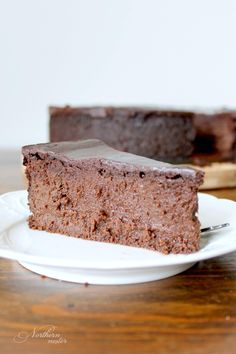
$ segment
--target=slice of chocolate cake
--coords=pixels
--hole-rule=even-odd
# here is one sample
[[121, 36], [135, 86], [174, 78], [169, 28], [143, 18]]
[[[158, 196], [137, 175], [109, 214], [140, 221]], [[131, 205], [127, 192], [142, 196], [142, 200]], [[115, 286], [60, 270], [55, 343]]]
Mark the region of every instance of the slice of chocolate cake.
[[172, 111], [135, 107], [84, 107], [74, 108], [67, 106], [63, 108], [55, 107], [50, 107], [50, 141], [54, 142], [70, 140], [89, 139], [99, 139], [116, 149], [164, 161], [173, 162], [186, 162], [193, 151], [193, 142], [195, 138], [195, 129], [193, 123], [193, 113], [186, 112]]
[[42, 144], [23, 147], [24, 163], [29, 184], [29, 206], [32, 214], [29, 218], [29, 226], [34, 229], [63, 234], [85, 239], [147, 248], [165, 253], [189, 253], [199, 250], [200, 226], [196, 214], [198, 207], [197, 189], [203, 180], [203, 173], [189, 168], [182, 168], [131, 154], [117, 151], [97, 140], [85, 140], [85, 141]]

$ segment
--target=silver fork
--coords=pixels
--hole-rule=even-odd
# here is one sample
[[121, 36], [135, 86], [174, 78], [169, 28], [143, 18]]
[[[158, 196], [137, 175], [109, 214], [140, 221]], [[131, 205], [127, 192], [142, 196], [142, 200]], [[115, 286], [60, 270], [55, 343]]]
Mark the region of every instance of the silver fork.
[[211, 226], [204, 228], [203, 228], [200, 230], [201, 234], [204, 233], [208, 233], [214, 231], [219, 230], [226, 227], [228, 227], [231, 225], [228, 223], [224, 223], [222, 224]]

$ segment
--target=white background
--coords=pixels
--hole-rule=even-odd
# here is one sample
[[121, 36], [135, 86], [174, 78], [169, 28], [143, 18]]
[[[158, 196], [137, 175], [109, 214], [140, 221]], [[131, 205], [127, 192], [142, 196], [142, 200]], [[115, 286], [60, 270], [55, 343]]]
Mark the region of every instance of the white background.
[[85, 0], [0, 0], [0, 147], [18, 147], [24, 144], [47, 141], [48, 137], [48, 122], [47, 105], [52, 104], [151, 104], [169, 106], [236, 107], [236, 1], [230, 0]]

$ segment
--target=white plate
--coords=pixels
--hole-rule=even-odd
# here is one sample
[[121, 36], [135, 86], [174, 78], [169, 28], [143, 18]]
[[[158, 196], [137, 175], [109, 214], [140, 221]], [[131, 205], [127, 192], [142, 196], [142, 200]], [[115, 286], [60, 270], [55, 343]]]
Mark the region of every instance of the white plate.
[[1, 195], [0, 200], [0, 256], [18, 261], [26, 268], [43, 275], [57, 279], [82, 283], [99, 284], [127, 284], [151, 281], [165, 278], [179, 273], [189, 268], [197, 262], [232, 252], [236, 250], [236, 203], [225, 199], [221, 199], [205, 194], [199, 194], [199, 217], [203, 227], [228, 222], [232, 226], [219, 232], [212, 233], [202, 238], [201, 247], [198, 252], [187, 255], [164, 255], [156, 252], [143, 249], [84, 240], [57, 234], [51, 234], [44, 231], [37, 231], [29, 229], [26, 220], [29, 214], [26, 191], [18, 191]]

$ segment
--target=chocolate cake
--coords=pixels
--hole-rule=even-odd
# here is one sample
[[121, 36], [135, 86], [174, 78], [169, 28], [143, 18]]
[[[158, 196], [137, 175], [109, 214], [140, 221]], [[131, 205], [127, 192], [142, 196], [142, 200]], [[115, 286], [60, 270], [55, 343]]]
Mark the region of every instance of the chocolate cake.
[[219, 161], [236, 161], [236, 111], [222, 111], [220, 112], [215, 112], [210, 114], [200, 113], [196, 113], [194, 116], [194, 124], [196, 128], [197, 133], [194, 145], [195, 145], [194, 152], [194, 160], [197, 165], [199, 163], [203, 165], [210, 162]]
[[203, 172], [188, 168], [179, 167], [112, 149], [100, 141], [96, 140], [87, 140], [83, 141], [54, 143], [26, 146], [22, 148], [28, 181], [29, 205], [32, 214], [29, 218], [29, 226], [35, 229], [77, 237], [85, 239], [141, 247], [166, 253], [189, 253], [199, 250], [200, 226], [196, 213], [198, 208], [197, 190], [203, 180]]
[[208, 113], [172, 111], [158, 109], [119, 107], [86, 107], [74, 108], [68, 106], [64, 107], [50, 107], [50, 141], [55, 142], [60, 141], [93, 138], [99, 138], [118, 150], [125, 151], [163, 161], [178, 163], [189, 163], [202, 166], [208, 165], [214, 162], [219, 162], [236, 161], [236, 111], [223, 111]]
[[50, 107], [50, 142], [85, 139], [91, 139], [96, 138], [101, 140], [116, 149], [140, 155], [159, 160], [171, 162], [186, 162], [192, 153], [194, 148], [193, 142], [195, 138], [195, 129], [193, 123], [193, 113], [185, 112], [159, 110], [147, 108], [109, 107], [87, 107], [74, 108], [67, 106], [63, 108], [55, 107]]

